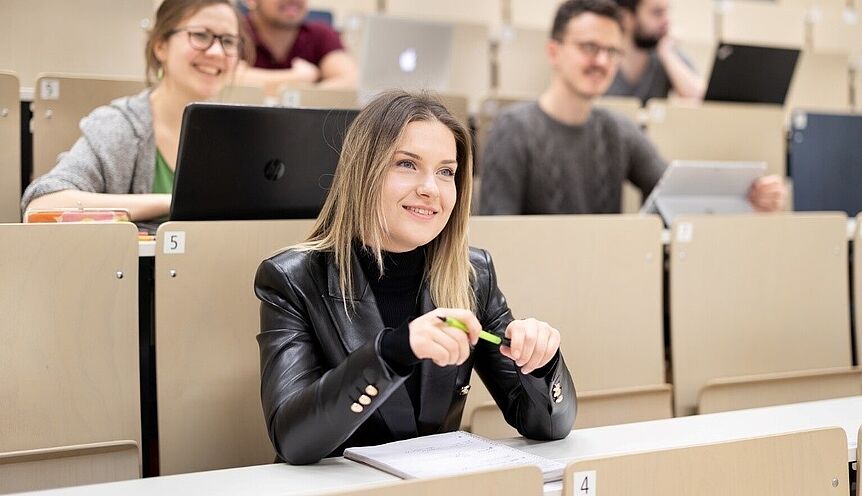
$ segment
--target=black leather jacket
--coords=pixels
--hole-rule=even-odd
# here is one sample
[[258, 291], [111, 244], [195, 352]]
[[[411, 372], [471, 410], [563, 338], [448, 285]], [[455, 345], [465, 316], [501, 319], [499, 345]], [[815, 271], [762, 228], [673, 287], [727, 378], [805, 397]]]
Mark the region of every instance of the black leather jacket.
[[[315, 463], [325, 456], [338, 455], [347, 447], [377, 444], [429, 434], [459, 429], [468, 384], [474, 367], [511, 425], [527, 438], [547, 440], [564, 438], [571, 430], [576, 416], [576, 400], [573, 382], [560, 353], [553, 359], [543, 378], [521, 373], [513, 362], [500, 354], [497, 347], [480, 339], [469, 359], [460, 366], [438, 367], [429, 360], [421, 361], [414, 373], [421, 373], [420, 413], [416, 416], [404, 384], [405, 379], [386, 365], [379, 352], [379, 334], [384, 327], [372, 292], [355, 256], [353, 262], [355, 309], [347, 315], [332, 254], [289, 250], [262, 262], [255, 278], [255, 293], [261, 301], [261, 332], [257, 337], [260, 349], [262, 403], [270, 438], [280, 458], [292, 464]], [[477, 316], [484, 329], [501, 334], [513, 317], [498, 286], [491, 258], [485, 250], [471, 249], [470, 259], [476, 271]], [[420, 291], [419, 316], [435, 309], [427, 287]]]

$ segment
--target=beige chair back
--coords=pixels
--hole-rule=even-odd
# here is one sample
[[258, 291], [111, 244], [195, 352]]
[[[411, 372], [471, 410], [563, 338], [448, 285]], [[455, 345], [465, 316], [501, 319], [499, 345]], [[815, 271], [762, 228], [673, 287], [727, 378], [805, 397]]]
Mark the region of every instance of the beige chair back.
[[[854, 22], [853, 10], [848, 10], [845, 5], [834, 5], [830, 6], [820, 6], [814, 16], [808, 16], [812, 18], [811, 27], [811, 45], [816, 52], [833, 52], [857, 54], [862, 53], [862, 26], [857, 17]], [[857, 5], [855, 12], [858, 17], [861, 5]], [[845, 0], [833, 0], [843, 4]]]
[[438, 94], [439, 98], [449, 111], [466, 129], [470, 129], [469, 114], [469, 102], [467, 96], [446, 92]]
[[771, 46], [800, 48], [805, 44], [806, 30], [806, 9], [798, 6], [790, 6], [772, 2], [762, 2], [755, 0], [727, 0], [719, 4], [719, 39], [725, 42]]
[[[140, 476], [140, 456], [137, 449], [141, 438], [138, 351], [138, 253], [137, 232], [133, 224], [0, 224], [0, 311], [5, 325], [0, 326], [0, 361], [3, 365], [0, 397], [11, 406], [0, 408], [0, 492], [99, 482]], [[114, 447], [106, 452], [104, 442]]]
[[273, 461], [275, 453], [268, 438], [260, 400], [259, 350], [255, 339], [259, 331], [259, 303], [253, 292], [253, 280], [259, 263], [277, 250], [304, 240], [311, 229], [312, 221], [170, 222], [159, 227], [156, 242], [156, 357], [160, 473], [164, 475], [268, 463]]
[[783, 124], [784, 115], [781, 106], [708, 102], [696, 104], [653, 99], [648, 102], [648, 134], [660, 153], [667, 161], [678, 160], [704, 160], [763, 161], [767, 163], [767, 173], [785, 175], [785, 138]]
[[287, 107], [307, 107], [326, 108], [349, 109], [358, 109], [360, 106], [357, 92], [354, 90], [345, 90], [329, 89], [309, 87], [296, 87], [294, 88], [287, 88], [282, 92], [280, 104]]
[[698, 413], [702, 414], [760, 407], [862, 395], [862, 369], [846, 367], [830, 369], [799, 372], [791, 372], [713, 379], [708, 381], [699, 393]]
[[[499, 285], [516, 318], [535, 317], [550, 323], [562, 333], [561, 349], [580, 393], [661, 385], [665, 383], [664, 353], [662, 335], [662, 264], [661, 223], [657, 216], [565, 216], [475, 217], [470, 220], [470, 244], [487, 249], [493, 257]], [[474, 379], [467, 410], [491, 400], [479, 381]], [[642, 413], [632, 408], [625, 412], [630, 420], [641, 420]], [[469, 423], [469, 410], [464, 420]], [[664, 397], [669, 405], [669, 393]]]
[[503, 3], [508, 0], [476, 0], [468, 2], [464, 2], [457, 0], [439, 0], [435, 2], [424, 2], [413, 0], [385, 0], [386, 14], [400, 17], [458, 23], [467, 20], [484, 25], [490, 28], [498, 28], [502, 22]]
[[[491, 29], [489, 25], [476, 23], [476, 19], [472, 17], [465, 17], [454, 24], [453, 36], [450, 57], [450, 74], [447, 92], [463, 95], [468, 99], [469, 109], [471, 113], [476, 111], [482, 98], [491, 90], [492, 72], [490, 43]], [[459, 0], [448, 0], [442, 3], [452, 2], [465, 6], [484, 3], [488, 1], [476, 2], [463, 2]], [[435, 9], [440, 9], [440, 2], [417, 2], [421, 4], [431, 6]], [[494, 0], [489, 3], [497, 3]]]
[[4, 453], [0, 453], [0, 494], [74, 486], [135, 479], [140, 477], [140, 460], [138, 442], [130, 440], [59, 447]]
[[845, 112], [851, 109], [850, 100], [850, 63], [848, 53], [822, 53], [809, 50], [802, 53], [798, 61], [785, 103], [785, 107], [788, 114], [791, 110], [800, 109], [818, 111], [834, 111]]
[[708, 381], [720, 378], [851, 366], [846, 220], [842, 214], [773, 214], [768, 215], [684, 216], [674, 221], [670, 249], [670, 311], [673, 377], [676, 415], [694, 414], [698, 394]]
[[691, 42], [695, 41], [711, 45], [715, 44], [717, 27], [716, 8], [714, 0], [671, 0], [669, 9], [670, 23], [673, 37], [683, 42]]
[[[820, 496], [846, 495], [849, 490], [846, 435], [842, 428], [831, 428], [666, 450], [585, 460], [570, 463], [565, 470], [563, 496], [577, 496], [583, 494], [636, 494], [646, 496], [655, 496], [672, 494], [682, 496], [715, 496], [731, 494], [742, 496], [793, 494]], [[584, 491], [591, 486], [592, 492]]]
[[217, 97], [213, 99], [214, 102], [221, 103], [252, 105], [263, 105], [267, 103], [265, 93], [263, 88], [258, 87], [240, 86], [230, 85], [224, 87]]
[[59, 154], [69, 150], [81, 135], [79, 124], [81, 120], [97, 107], [109, 104], [113, 99], [138, 93], [146, 86], [138, 80], [89, 76], [53, 74], [40, 74], [34, 93], [32, 127], [33, 137], [33, 178], [43, 175], [55, 166]]
[[33, 88], [39, 73], [45, 72], [108, 75], [142, 78], [145, 70], [144, 52], [146, 39], [145, 26], [151, 26], [154, 19], [154, 0], [131, 0], [120, 2], [113, 0], [89, 0], [85, 2], [70, 2], [63, 0], [44, 0], [37, 2], [26, 0], [3, 0], [0, 27], [3, 48], [0, 52], [0, 67], [16, 71], [22, 87]]
[[361, 489], [323, 493], [327, 496], [437, 496], [461, 494], [469, 494], [475, 496], [539, 496], [543, 494], [542, 472], [535, 466], [517, 467], [428, 479], [402, 481]]
[[21, 220], [20, 204], [21, 194], [21, 153], [20, 138], [21, 122], [20, 109], [19, 82], [15, 73], [11, 72], [0, 71], [0, 222], [14, 223]]
[[550, 18], [548, 27], [538, 28], [513, 27], [506, 31], [506, 35], [502, 37], [497, 48], [496, 65], [496, 85], [494, 89], [497, 94], [504, 95], [512, 95], [527, 99], [535, 99], [550, 85], [552, 74], [552, 69], [546, 55], [546, 47], [549, 40]]
[[[513, 26], [520, 28], [526, 28], [543, 31], [549, 34], [555, 13], [561, 2], [557, 0], [508, 0], [508, 12], [504, 9], [504, 19]], [[546, 33], [546, 37], [550, 36]]]
[[862, 62], [853, 70], [853, 101], [856, 111], [862, 112]]

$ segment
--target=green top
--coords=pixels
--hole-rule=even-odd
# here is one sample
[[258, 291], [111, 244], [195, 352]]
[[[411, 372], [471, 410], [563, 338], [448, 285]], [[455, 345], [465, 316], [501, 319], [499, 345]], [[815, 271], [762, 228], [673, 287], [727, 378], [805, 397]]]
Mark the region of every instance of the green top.
[[173, 189], [174, 173], [170, 168], [160, 151], [156, 150], [156, 162], [152, 189], [152, 193], [164, 193], [171, 194]]

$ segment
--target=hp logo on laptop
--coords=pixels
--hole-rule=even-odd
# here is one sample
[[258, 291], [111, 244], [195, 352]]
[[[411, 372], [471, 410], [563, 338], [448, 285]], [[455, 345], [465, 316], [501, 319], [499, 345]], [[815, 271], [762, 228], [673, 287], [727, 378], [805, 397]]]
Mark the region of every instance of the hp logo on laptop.
[[285, 164], [281, 160], [277, 159], [272, 159], [266, 163], [264, 171], [264, 175], [267, 180], [274, 181], [281, 179], [284, 175], [286, 168]]

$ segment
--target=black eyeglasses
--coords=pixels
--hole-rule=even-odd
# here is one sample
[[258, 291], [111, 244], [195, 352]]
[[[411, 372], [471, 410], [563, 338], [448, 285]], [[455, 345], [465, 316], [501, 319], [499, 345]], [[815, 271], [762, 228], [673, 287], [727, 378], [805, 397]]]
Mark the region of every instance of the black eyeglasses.
[[238, 35], [226, 34], [218, 35], [208, 30], [199, 28], [176, 28], [169, 33], [171, 35], [181, 32], [187, 32], [190, 46], [197, 50], [206, 51], [218, 40], [225, 55], [230, 56], [238, 56], [241, 45], [241, 40]]
[[597, 57], [601, 53], [606, 51], [609, 60], [617, 60], [623, 56], [623, 51], [615, 47], [603, 46], [593, 42], [573, 42], [572, 44], [578, 48], [584, 55], [593, 58]]

